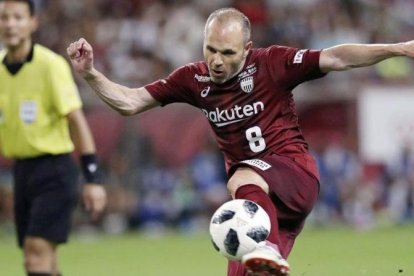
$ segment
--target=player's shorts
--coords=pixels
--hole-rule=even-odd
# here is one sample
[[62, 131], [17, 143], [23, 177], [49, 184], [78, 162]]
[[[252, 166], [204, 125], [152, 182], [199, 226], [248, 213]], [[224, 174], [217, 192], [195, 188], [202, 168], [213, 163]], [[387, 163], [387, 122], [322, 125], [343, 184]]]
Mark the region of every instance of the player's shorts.
[[76, 165], [69, 154], [61, 155], [47, 155], [35, 158], [21, 159], [16, 161], [14, 169], [14, 197], [15, 219], [18, 243], [21, 248], [24, 242], [25, 237], [30, 236], [43, 238], [58, 244], [66, 242], [70, 231], [72, 211], [76, 205], [78, 196], [78, 173]]
[[281, 243], [280, 248], [282, 254], [286, 257], [292, 248], [295, 239], [303, 228], [306, 218], [314, 206], [317, 200], [319, 192], [319, 182], [317, 178], [305, 170], [289, 157], [276, 155], [272, 155], [259, 159], [254, 159], [240, 162], [236, 164], [230, 169], [230, 173], [234, 173], [237, 168], [241, 166], [246, 166], [252, 169], [260, 175], [267, 183], [269, 187], [269, 194], [276, 208], [277, 212]]

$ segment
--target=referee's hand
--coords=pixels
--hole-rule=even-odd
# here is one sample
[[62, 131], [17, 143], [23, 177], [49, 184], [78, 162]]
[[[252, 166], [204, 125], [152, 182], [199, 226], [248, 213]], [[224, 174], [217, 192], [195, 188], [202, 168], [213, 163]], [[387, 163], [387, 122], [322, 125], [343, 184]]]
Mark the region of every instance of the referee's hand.
[[98, 219], [104, 211], [107, 203], [107, 195], [105, 190], [103, 186], [98, 184], [91, 183], [87, 183], [83, 185], [82, 192], [82, 197], [84, 205], [86, 209], [90, 214], [93, 221]]

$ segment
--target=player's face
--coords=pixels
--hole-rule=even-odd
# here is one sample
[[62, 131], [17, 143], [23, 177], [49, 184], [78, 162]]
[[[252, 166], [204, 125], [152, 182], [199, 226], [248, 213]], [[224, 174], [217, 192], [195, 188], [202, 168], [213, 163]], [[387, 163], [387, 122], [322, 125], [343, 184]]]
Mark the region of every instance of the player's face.
[[6, 47], [10, 49], [17, 48], [22, 45], [27, 41], [31, 40], [31, 35], [36, 27], [36, 21], [34, 17], [30, 15], [30, 12], [28, 4], [23, 2], [17, 1], [4, 1], [0, 3], [0, 38], [2, 42]]
[[244, 39], [242, 26], [237, 22], [228, 22], [224, 24], [214, 20], [207, 26], [205, 34], [203, 50], [205, 59], [207, 63], [211, 80], [216, 83], [221, 84], [232, 78], [238, 73], [239, 73], [243, 66], [248, 52], [251, 46], [251, 42], [245, 43]]

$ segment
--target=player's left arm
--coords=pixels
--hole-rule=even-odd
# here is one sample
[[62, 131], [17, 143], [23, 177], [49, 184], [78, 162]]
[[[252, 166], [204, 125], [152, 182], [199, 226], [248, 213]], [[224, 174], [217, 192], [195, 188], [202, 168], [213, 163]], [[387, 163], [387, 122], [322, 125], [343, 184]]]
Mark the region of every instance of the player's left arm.
[[343, 44], [327, 48], [321, 51], [319, 62], [321, 71], [324, 72], [349, 70], [349, 69], [368, 66], [372, 65], [389, 58], [400, 56], [405, 56], [414, 58], [414, 40], [411, 41], [392, 44]]
[[67, 118], [68, 118], [71, 136], [77, 150], [81, 155], [81, 162], [82, 170], [84, 174], [86, 182], [83, 186], [82, 191], [82, 197], [86, 210], [91, 213], [92, 219], [98, 218], [104, 210], [107, 202], [107, 196], [104, 188], [100, 183], [96, 183], [101, 180], [96, 176], [98, 166], [96, 158], [96, 150], [94, 140], [90, 129], [82, 109], [76, 109], [68, 114]]

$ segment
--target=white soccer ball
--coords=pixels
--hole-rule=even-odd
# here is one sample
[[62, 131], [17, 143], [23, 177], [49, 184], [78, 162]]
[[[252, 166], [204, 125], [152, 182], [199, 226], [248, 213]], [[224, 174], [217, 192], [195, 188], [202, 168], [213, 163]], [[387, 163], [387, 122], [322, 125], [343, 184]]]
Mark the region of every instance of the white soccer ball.
[[264, 210], [264, 209], [254, 202], [242, 199], [237, 199], [226, 202], [217, 209], [211, 218], [209, 230], [213, 245], [216, 250], [230, 260], [240, 260], [242, 256], [254, 250], [259, 242], [266, 240], [269, 235], [271, 227], [269, 216]]

